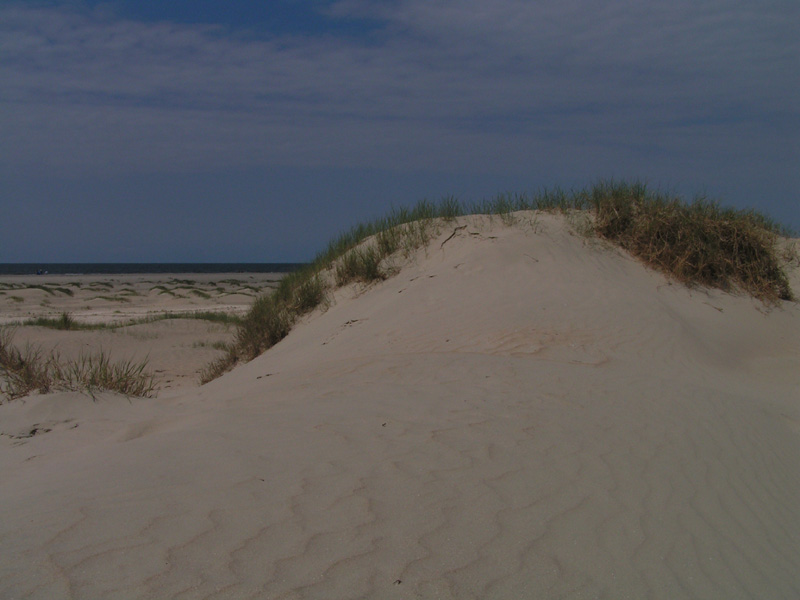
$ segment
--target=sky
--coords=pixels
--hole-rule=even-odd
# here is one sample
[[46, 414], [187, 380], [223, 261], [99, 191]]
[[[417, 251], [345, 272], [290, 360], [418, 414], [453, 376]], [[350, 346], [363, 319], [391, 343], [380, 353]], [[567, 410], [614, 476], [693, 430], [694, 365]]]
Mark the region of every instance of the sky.
[[549, 187], [580, 188], [604, 179], [641, 180], [653, 188], [691, 198], [700, 194], [727, 206], [755, 209], [800, 231], [800, 3], [795, 0], [606, 0], [223, 0], [0, 1], [0, 262], [290, 262], [310, 260], [339, 232], [398, 207], [452, 195], [470, 202], [505, 192], [529, 193]]

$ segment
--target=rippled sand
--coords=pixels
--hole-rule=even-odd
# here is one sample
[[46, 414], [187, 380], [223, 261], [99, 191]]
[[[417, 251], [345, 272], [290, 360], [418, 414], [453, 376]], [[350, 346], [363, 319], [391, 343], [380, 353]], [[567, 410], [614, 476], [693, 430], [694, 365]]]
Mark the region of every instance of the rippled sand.
[[328, 311], [314, 313], [268, 353], [206, 386], [163, 398], [130, 401], [110, 395], [96, 401], [69, 393], [1, 405], [0, 597], [58, 598], [795, 598], [800, 596], [800, 306], [790, 302], [771, 309], [746, 297], [676, 286], [619, 251], [574, 235], [558, 217], [529, 215], [511, 228], [476, 217], [448, 228], [429, 247], [402, 264], [398, 275], [370, 288], [340, 289]]

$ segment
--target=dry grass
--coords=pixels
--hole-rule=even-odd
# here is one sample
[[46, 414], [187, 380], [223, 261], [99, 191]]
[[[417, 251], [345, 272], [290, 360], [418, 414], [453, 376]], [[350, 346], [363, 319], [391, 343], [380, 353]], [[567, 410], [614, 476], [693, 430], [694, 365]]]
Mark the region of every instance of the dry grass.
[[63, 361], [54, 351], [46, 355], [39, 347], [28, 345], [22, 351], [13, 344], [13, 329], [0, 328], [0, 393], [9, 399], [25, 396], [35, 392], [44, 393], [60, 390], [82, 391], [92, 395], [100, 391], [111, 391], [130, 396], [150, 397], [156, 392], [155, 376], [146, 370], [147, 362], [121, 361], [112, 363], [109, 356], [102, 352], [92, 355], [81, 355], [76, 361]]
[[722, 208], [718, 204], [699, 199], [687, 204], [675, 197], [649, 194], [643, 185], [603, 184], [593, 189], [591, 198], [594, 210], [596, 234], [616, 243], [647, 264], [688, 285], [699, 285], [728, 290], [740, 290], [769, 303], [794, 299], [778, 253], [779, 228], [761, 215], [754, 212]]
[[70, 312], [64, 312], [57, 318], [45, 317], [39, 317], [25, 320], [16, 324], [22, 326], [31, 326], [62, 330], [114, 330], [141, 324], [150, 323], [166, 320], [186, 319], [201, 320], [218, 323], [225, 325], [238, 325], [242, 320], [237, 314], [212, 311], [205, 311], [183, 312], [166, 312], [155, 314], [151, 314], [145, 317], [133, 319], [122, 322], [100, 323], [87, 323], [76, 320]]

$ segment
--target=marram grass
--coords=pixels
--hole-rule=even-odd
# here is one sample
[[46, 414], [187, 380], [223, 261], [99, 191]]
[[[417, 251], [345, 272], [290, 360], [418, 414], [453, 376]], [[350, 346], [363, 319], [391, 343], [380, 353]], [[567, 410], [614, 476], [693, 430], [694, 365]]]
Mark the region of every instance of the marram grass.
[[156, 393], [156, 383], [154, 375], [147, 370], [147, 360], [138, 362], [130, 360], [111, 362], [109, 355], [102, 352], [81, 355], [77, 360], [65, 361], [56, 353], [45, 354], [40, 347], [28, 345], [23, 351], [13, 345], [13, 329], [0, 327], [0, 395], [12, 399], [28, 395], [34, 392], [45, 393], [60, 390], [81, 391], [93, 395], [101, 391], [111, 391], [130, 396], [150, 397]]
[[238, 325], [242, 320], [237, 314], [215, 311], [201, 311], [191, 312], [183, 311], [181, 312], [171, 312], [153, 313], [144, 317], [131, 319], [123, 322], [117, 322], [87, 323], [76, 320], [70, 312], [64, 312], [58, 317], [38, 317], [25, 320], [16, 325], [31, 326], [62, 330], [113, 330], [143, 324], [152, 323], [164, 320], [171, 320], [184, 319], [201, 320], [228, 325]]
[[201, 377], [203, 383], [218, 377], [241, 362], [252, 360], [285, 337], [300, 317], [327, 301], [329, 290], [353, 282], [369, 283], [385, 279], [392, 274], [386, 259], [399, 252], [405, 255], [428, 244], [443, 224], [460, 216], [473, 214], [498, 215], [506, 225], [514, 222], [513, 212], [528, 210], [567, 213], [582, 212], [588, 216], [582, 234], [600, 237], [620, 246], [646, 264], [687, 285], [699, 285], [744, 292], [769, 304], [794, 298], [777, 251], [779, 236], [788, 233], [765, 217], [755, 212], [721, 208], [718, 204], [701, 199], [688, 203], [677, 197], [650, 192], [643, 183], [600, 182], [589, 189], [567, 192], [559, 189], [545, 190], [533, 196], [521, 194], [502, 194], [472, 205], [465, 205], [450, 196], [437, 203], [422, 201], [412, 208], [396, 209], [382, 219], [358, 225], [331, 241], [310, 265], [286, 276], [272, 293], [259, 297], [238, 326], [236, 337], [224, 355], [206, 367]]
[[759, 213], [724, 208], [702, 199], [687, 204], [676, 198], [648, 194], [644, 186], [605, 185], [598, 186], [591, 192], [596, 234], [619, 245], [647, 264], [688, 285], [701, 285], [728, 290], [739, 289], [767, 302], [792, 299], [792, 291], [776, 250], [778, 228]]

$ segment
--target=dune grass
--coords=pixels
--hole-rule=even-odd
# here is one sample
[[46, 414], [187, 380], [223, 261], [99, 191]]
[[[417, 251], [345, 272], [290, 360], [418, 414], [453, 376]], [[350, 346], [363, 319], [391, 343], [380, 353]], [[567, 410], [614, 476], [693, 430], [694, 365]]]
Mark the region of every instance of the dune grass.
[[91, 394], [102, 391], [111, 391], [129, 396], [152, 397], [157, 389], [154, 375], [147, 370], [147, 360], [136, 362], [130, 360], [111, 362], [109, 355], [101, 351], [95, 354], [83, 354], [77, 360], [65, 361], [55, 352], [45, 354], [40, 347], [28, 345], [23, 351], [13, 345], [13, 329], [0, 327], [0, 394], [11, 400], [34, 392], [45, 393], [60, 390], [79, 391]]
[[39, 317], [27, 320], [22, 324], [26, 325], [44, 327], [49, 329], [66, 330], [93, 329], [97, 329], [98, 327], [77, 322], [74, 318], [71, 313], [63, 312], [58, 318]]
[[115, 296], [99, 295], [92, 298], [88, 300], [104, 300], [110, 302], [130, 303], [131, 301], [129, 297], [123, 296]]
[[777, 253], [778, 238], [789, 233], [759, 213], [725, 208], [701, 198], [688, 203], [676, 196], [649, 191], [643, 183], [599, 182], [591, 188], [569, 192], [559, 189], [545, 190], [534, 195], [504, 194], [468, 206], [449, 196], [437, 203], [422, 201], [412, 208], [395, 209], [385, 218], [355, 226], [330, 242], [311, 264], [286, 276], [272, 293], [258, 297], [238, 327], [236, 337], [224, 355], [206, 367], [200, 378], [203, 383], [213, 380], [239, 363], [251, 360], [284, 338], [299, 318], [325, 302], [331, 289], [355, 282], [367, 284], [388, 278], [394, 272], [387, 259], [398, 253], [408, 255], [416, 249], [427, 245], [445, 223], [467, 214], [498, 216], [504, 224], [512, 224], [518, 211], [543, 211], [585, 216], [581, 234], [596, 236], [618, 245], [648, 265], [687, 285], [702, 285], [734, 291], [740, 290], [768, 303], [794, 299]]
[[648, 193], [644, 185], [600, 184], [590, 192], [595, 221], [594, 227], [597, 235], [617, 244], [650, 266], [688, 285], [700, 285], [727, 290], [741, 290], [767, 302], [793, 299], [792, 291], [777, 252], [777, 237], [786, 231], [759, 213], [725, 208], [704, 199], [697, 199], [688, 204], [675, 197]]
[[239, 325], [243, 319], [237, 315], [230, 313], [211, 311], [200, 311], [196, 312], [168, 312], [153, 314], [141, 318], [115, 323], [84, 323], [76, 320], [71, 313], [64, 312], [58, 317], [39, 317], [26, 320], [18, 324], [22, 326], [33, 326], [59, 330], [110, 330], [165, 320], [186, 319], [203, 320], [228, 325]]
[[201, 320], [228, 325], [239, 325], [242, 321], [242, 317], [232, 313], [213, 311], [200, 311], [196, 312], [182, 312], [162, 313], [144, 318], [131, 323], [134, 324], [164, 320], [181, 319], [190, 319]]
[[55, 295], [55, 290], [45, 285], [37, 284], [30, 284], [32, 285], [28, 285], [26, 289], [37, 289], [45, 292], [50, 295]]

